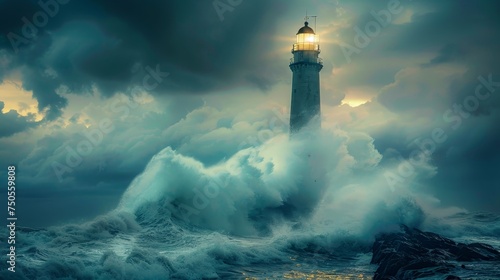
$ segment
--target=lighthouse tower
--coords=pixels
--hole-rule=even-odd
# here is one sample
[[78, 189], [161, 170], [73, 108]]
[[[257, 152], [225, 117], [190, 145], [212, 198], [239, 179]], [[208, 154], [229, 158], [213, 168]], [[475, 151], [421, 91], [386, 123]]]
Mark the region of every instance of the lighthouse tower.
[[296, 35], [296, 42], [293, 46], [292, 51], [293, 57], [290, 62], [290, 68], [293, 73], [291, 101], [290, 124], [290, 134], [300, 131], [305, 126], [309, 124], [310, 128], [321, 128], [320, 115], [320, 86], [319, 73], [323, 66], [320, 58], [318, 57], [320, 52], [319, 43], [319, 39], [312, 28], [308, 26], [307, 20], [298, 31]]

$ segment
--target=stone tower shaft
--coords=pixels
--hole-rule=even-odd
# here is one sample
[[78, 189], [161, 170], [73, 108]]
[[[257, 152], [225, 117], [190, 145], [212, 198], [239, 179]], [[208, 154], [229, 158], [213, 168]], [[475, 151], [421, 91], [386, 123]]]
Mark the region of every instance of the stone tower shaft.
[[297, 34], [297, 40], [292, 49], [293, 57], [290, 62], [290, 68], [293, 74], [292, 85], [290, 123], [290, 133], [298, 132], [307, 125], [312, 128], [320, 128], [320, 80], [319, 73], [323, 66], [319, 55], [320, 51], [319, 44], [319, 40], [313, 29], [308, 26], [306, 21], [304, 26], [300, 28]]

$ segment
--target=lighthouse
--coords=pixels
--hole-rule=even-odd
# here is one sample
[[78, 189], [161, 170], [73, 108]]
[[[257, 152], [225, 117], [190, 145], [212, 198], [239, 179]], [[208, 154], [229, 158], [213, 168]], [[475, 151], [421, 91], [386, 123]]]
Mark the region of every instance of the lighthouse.
[[290, 134], [296, 133], [306, 126], [313, 129], [318, 129], [321, 127], [320, 114], [320, 84], [319, 73], [323, 66], [319, 56], [320, 50], [318, 37], [306, 21], [303, 26], [298, 31], [296, 35], [296, 42], [293, 46], [291, 51], [293, 55], [289, 66], [293, 74], [292, 83], [290, 118]]

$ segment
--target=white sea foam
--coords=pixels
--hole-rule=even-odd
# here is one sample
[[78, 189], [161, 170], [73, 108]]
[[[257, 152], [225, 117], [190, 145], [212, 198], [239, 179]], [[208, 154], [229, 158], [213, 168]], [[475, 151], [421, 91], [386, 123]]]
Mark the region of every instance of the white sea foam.
[[[80, 279], [158, 279], [163, 278], [194, 279], [256, 275], [265, 276], [266, 270], [281, 273], [302, 267], [350, 267], [342, 263], [349, 259], [353, 264], [360, 255], [365, 259], [375, 235], [383, 231], [397, 230], [399, 224], [452, 232], [459, 232], [458, 223], [442, 218], [462, 210], [441, 208], [436, 200], [411, 187], [420, 173], [432, 169], [424, 166], [397, 188], [389, 186], [384, 174], [399, 167], [389, 164], [381, 165], [381, 155], [374, 147], [372, 138], [362, 133], [351, 133], [340, 130], [325, 130], [320, 132], [299, 134], [291, 138], [286, 135], [279, 135], [260, 145], [242, 150], [217, 165], [206, 166], [195, 158], [185, 156], [168, 147], [153, 157], [143, 172], [130, 185], [116, 210], [83, 224], [62, 226], [41, 230], [20, 230], [20, 252], [17, 278], [57, 279], [71, 276]], [[462, 217], [482, 235], [493, 225], [492, 234], [498, 234], [498, 217], [489, 224], [471, 221], [477, 218], [471, 215]], [[6, 279], [13, 276], [2, 270], [0, 276]], [[186, 209], [193, 212], [186, 216]]]

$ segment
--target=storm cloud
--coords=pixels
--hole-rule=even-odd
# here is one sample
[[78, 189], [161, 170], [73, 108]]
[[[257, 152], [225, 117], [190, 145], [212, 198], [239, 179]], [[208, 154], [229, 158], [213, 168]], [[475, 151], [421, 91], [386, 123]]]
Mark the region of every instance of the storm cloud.
[[[96, 89], [107, 97], [119, 92], [129, 93], [134, 86], [142, 86], [145, 68], [150, 67], [158, 72], [171, 74], [171, 78], [161, 83], [154, 90], [154, 94], [180, 94], [201, 93], [233, 87], [239, 85], [251, 85], [267, 90], [275, 81], [273, 77], [273, 67], [261, 67], [267, 62], [261, 54], [270, 46], [269, 39], [274, 32], [275, 19], [274, 14], [280, 9], [287, 8], [283, 4], [260, 1], [247, 1], [225, 10], [216, 10], [212, 2], [202, 1], [167, 2], [163, 1], [123, 1], [118, 4], [114, 1], [89, 1], [84, 3], [76, 1], [40, 1], [41, 5], [34, 1], [2, 1], [0, 8], [2, 18], [7, 19], [0, 29], [2, 36], [0, 47], [7, 65], [2, 69], [0, 77], [8, 76], [11, 71], [21, 71], [23, 88], [33, 92], [41, 110], [48, 108], [47, 119], [52, 120], [58, 117], [68, 101], [57, 93], [61, 91], [77, 94], [93, 93]], [[54, 12], [44, 23], [39, 21], [37, 14], [46, 10]], [[219, 12], [224, 16], [224, 22], [218, 17]]]

